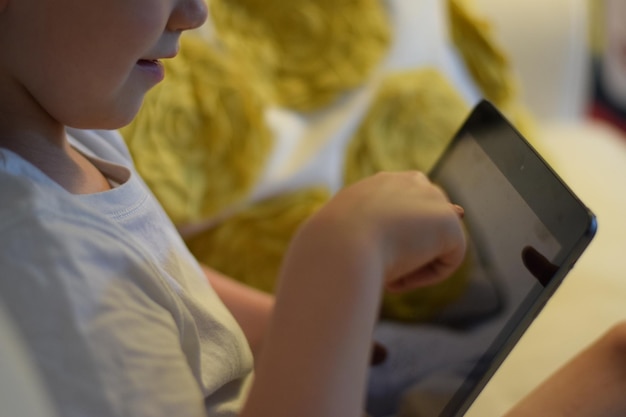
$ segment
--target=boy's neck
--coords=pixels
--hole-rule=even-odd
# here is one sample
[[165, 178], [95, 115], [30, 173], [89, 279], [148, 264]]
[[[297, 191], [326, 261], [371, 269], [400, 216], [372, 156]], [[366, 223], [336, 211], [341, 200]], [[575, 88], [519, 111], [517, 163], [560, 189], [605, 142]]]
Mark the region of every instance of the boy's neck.
[[22, 90], [6, 83], [0, 83], [0, 146], [14, 152], [38, 168], [51, 179], [73, 194], [87, 194], [99, 192], [110, 189], [109, 183], [104, 176], [92, 163], [69, 144], [63, 124], [55, 120], [27, 94]]
[[66, 136], [64, 127], [60, 126], [56, 134], [45, 135], [35, 131], [8, 131], [0, 129], [0, 146], [14, 152], [39, 169], [51, 179], [73, 194], [90, 194], [105, 191], [111, 188], [107, 179], [87, 158], [71, 146]]

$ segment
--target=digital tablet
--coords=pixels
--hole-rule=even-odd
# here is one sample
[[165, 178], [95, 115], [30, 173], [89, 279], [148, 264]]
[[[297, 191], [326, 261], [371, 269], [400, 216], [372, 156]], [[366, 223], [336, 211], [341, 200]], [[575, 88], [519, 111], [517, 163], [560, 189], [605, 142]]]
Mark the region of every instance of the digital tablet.
[[426, 325], [434, 335], [433, 326], [441, 325], [456, 336], [448, 345], [440, 343], [435, 355], [441, 369], [433, 370], [420, 390], [419, 382], [407, 395], [409, 404], [413, 401], [414, 408], [401, 414], [423, 417], [461, 416], [466, 411], [498, 367], [559, 285], [590, 242], [596, 231], [596, 218], [520, 134], [491, 103], [482, 100], [474, 109], [430, 173], [431, 180], [443, 188], [451, 200], [465, 208], [464, 222], [473, 259], [470, 264], [475, 296], [483, 291], [482, 298], [458, 300], [441, 313], [439, 319]]

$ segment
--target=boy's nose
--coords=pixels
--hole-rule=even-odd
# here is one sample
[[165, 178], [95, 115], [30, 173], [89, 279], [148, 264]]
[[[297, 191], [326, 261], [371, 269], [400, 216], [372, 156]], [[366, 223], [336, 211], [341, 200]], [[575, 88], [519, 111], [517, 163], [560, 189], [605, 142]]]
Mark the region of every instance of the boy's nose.
[[207, 18], [208, 12], [206, 0], [179, 0], [177, 5], [170, 18], [169, 29], [173, 31], [182, 31], [196, 28], [202, 25]]

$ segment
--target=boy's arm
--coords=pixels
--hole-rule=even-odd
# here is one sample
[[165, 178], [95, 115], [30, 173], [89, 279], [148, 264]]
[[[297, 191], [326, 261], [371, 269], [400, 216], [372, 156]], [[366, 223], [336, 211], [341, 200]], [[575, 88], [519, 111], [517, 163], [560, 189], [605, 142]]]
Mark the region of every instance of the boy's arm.
[[242, 417], [274, 416], [329, 416], [356, 417], [362, 415], [368, 359], [370, 351], [366, 341], [371, 340], [382, 283], [378, 268], [372, 267], [370, 262], [358, 262], [359, 254], [346, 252], [339, 241], [326, 247], [308, 244], [301, 241], [306, 248], [292, 250], [284, 267], [283, 278], [279, 287], [276, 309], [260, 359], [257, 363], [254, 383]]
[[254, 355], [257, 359], [262, 343], [274, 306], [274, 298], [273, 296], [238, 282], [230, 278], [225, 276], [205, 265], [201, 265], [205, 275], [222, 301], [230, 311], [242, 329], [246, 337]]
[[380, 174], [344, 189], [301, 228], [292, 241], [281, 270], [275, 308], [247, 402], [239, 417], [271, 416], [276, 417], [361, 417], [365, 399], [365, 391], [371, 347], [371, 340], [383, 287], [398, 291], [436, 282], [449, 275], [462, 262], [465, 246], [464, 235], [456, 211], [438, 189], [430, 184], [424, 174]]

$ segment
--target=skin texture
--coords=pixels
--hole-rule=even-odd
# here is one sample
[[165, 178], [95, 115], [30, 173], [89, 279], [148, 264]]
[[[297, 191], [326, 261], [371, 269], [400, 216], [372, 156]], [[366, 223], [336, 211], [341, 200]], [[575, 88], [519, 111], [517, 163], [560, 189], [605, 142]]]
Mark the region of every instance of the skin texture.
[[[183, 30], [195, 27], [205, 20], [206, 8], [201, 1], [186, 1], [122, 0], [78, 2], [73, 0], [25, 0], [8, 2], [3, 15], [2, 26], [3, 76], [10, 72], [14, 79], [12, 89], [22, 88], [29, 93], [25, 98], [32, 109], [29, 113], [43, 110], [57, 123], [79, 128], [116, 128], [129, 122], [137, 111], [146, 92], [155, 84], [154, 80], [144, 74], [137, 63], [139, 59], [159, 59], [174, 56], [178, 49], [178, 38]], [[46, 67], [45, 71], [40, 70], [44, 63]]]

